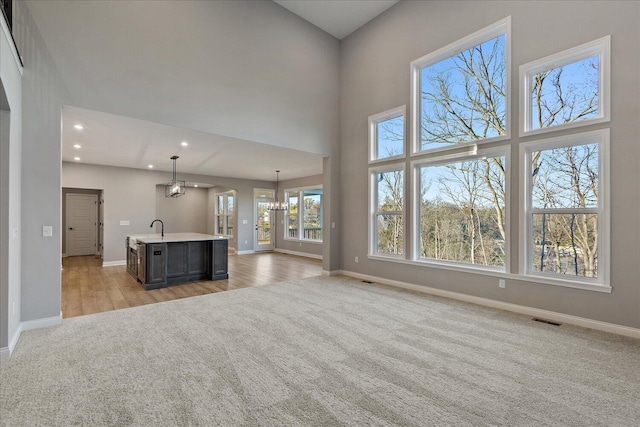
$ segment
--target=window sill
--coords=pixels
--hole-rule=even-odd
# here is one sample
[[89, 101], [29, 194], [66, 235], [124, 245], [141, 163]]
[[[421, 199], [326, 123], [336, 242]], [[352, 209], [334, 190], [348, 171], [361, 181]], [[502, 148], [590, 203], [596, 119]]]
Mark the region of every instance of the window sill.
[[434, 268], [465, 273], [472, 274], [477, 274], [499, 278], [539, 284], [558, 286], [604, 293], [612, 293], [612, 286], [591, 283], [543, 277], [510, 273], [504, 271], [483, 267], [471, 267], [430, 262], [410, 260], [396, 257], [375, 255], [368, 255], [368, 259], [392, 262], [402, 264]]

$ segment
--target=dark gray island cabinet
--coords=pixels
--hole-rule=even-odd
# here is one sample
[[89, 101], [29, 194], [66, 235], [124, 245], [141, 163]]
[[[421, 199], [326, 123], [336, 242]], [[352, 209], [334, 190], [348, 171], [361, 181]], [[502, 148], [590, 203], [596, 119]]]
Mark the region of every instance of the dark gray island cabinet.
[[162, 236], [157, 234], [128, 236], [126, 241], [127, 255], [127, 271], [145, 286], [145, 290], [155, 289], [186, 282], [200, 280], [220, 280], [228, 278], [228, 239], [217, 236], [197, 233], [169, 233]]

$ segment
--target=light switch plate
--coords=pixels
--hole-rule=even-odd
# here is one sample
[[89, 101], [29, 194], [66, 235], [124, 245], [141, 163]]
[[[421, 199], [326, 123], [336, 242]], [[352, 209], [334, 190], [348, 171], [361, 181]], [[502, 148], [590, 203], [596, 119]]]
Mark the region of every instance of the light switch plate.
[[248, 224], [248, 219], [247, 221], [246, 219], [242, 221], [243, 226], [244, 225]]
[[43, 238], [44, 237], [52, 237], [53, 233], [52, 230], [52, 226], [43, 226], [42, 231]]

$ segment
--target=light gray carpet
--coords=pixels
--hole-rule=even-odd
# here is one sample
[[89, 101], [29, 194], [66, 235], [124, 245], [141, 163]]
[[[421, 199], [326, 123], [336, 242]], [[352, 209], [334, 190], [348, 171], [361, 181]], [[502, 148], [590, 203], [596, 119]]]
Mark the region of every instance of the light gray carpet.
[[316, 277], [307, 279], [192, 298], [64, 320], [60, 327], [24, 332], [12, 357], [0, 363], [0, 423], [4, 426], [127, 426], [271, 426], [354, 425], [358, 426], [509, 425], [639, 426], [640, 415], [640, 341], [568, 326], [557, 327], [532, 321], [525, 317], [471, 305], [368, 284], [341, 277]]

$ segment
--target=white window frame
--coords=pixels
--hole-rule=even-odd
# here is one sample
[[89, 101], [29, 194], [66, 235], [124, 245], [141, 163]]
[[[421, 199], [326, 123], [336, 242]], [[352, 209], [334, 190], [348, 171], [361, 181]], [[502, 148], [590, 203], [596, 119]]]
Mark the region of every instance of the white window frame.
[[316, 186], [297, 187], [284, 190], [285, 200], [290, 207], [289, 200], [289, 193], [294, 192], [298, 193], [298, 214], [297, 212], [298, 220], [298, 238], [292, 238], [288, 236], [290, 215], [288, 208], [284, 214], [284, 232], [283, 236], [284, 240], [304, 242], [315, 243], [322, 243], [324, 239], [310, 239], [304, 238], [304, 210], [303, 201], [304, 191], [309, 190], [322, 190], [321, 209], [321, 222], [324, 233], [324, 193], [322, 185], [314, 185]]
[[[610, 121], [610, 90], [611, 86], [610, 77], [610, 54], [611, 36], [606, 36], [601, 38], [525, 64], [521, 65], [519, 69], [520, 115], [520, 136], [533, 135], [554, 131], [573, 128]], [[531, 79], [534, 75], [583, 60], [595, 56], [599, 56], [599, 77], [598, 116], [594, 118], [536, 129], [532, 129], [531, 116], [533, 107], [531, 103]]]
[[[410, 66], [411, 76], [411, 156], [433, 153], [455, 149], [471, 145], [481, 144], [511, 139], [511, 15], [497, 22], [433, 52], [411, 62]], [[505, 112], [506, 134], [499, 136], [477, 141], [470, 141], [445, 147], [440, 147], [421, 151], [421, 70], [425, 68], [501, 35], [505, 36]]]
[[[520, 203], [524, 213], [520, 216], [520, 257], [519, 273], [525, 281], [528, 277], [534, 281], [541, 281], [548, 284], [610, 292], [610, 217], [609, 144], [610, 134], [609, 129], [588, 132], [576, 133], [569, 135], [528, 142], [520, 145], [520, 178], [521, 182]], [[598, 217], [598, 278], [577, 277], [532, 271], [533, 254], [530, 250], [532, 225], [531, 220], [532, 211], [531, 202], [531, 152], [577, 145], [584, 145], [598, 143], [598, 155], [599, 169], [598, 173], [599, 201], [597, 208], [579, 208], [566, 210], [572, 212], [596, 213]]]
[[[373, 115], [368, 118], [369, 138], [369, 163], [371, 164], [386, 161], [394, 160], [406, 157], [406, 105], [402, 105], [377, 114]], [[380, 158], [378, 156], [378, 124], [399, 117], [403, 117], [402, 153], [398, 155]]]
[[[401, 260], [405, 260], [407, 255], [408, 242], [407, 227], [407, 217], [406, 213], [407, 209], [407, 182], [406, 165], [404, 162], [370, 167], [368, 171], [369, 175], [369, 209], [368, 258], [375, 258]], [[403, 217], [403, 254], [386, 254], [377, 252], [377, 242], [378, 238], [377, 227], [377, 216], [380, 212], [377, 209], [378, 202], [377, 198], [378, 192], [378, 183], [377, 174], [394, 171], [402, 171], [403, 175], [403, 207], [402, 211], [384, 211], [390, 214], [401, 214]]]
[[[229, 214], [228, 211], [228, 198], [231, 197], [233, 198], [234, 208], [234, 213], [236, 208], [236, 199], [235, 195], [233, 191], [227, 191], [229, 192], [217, 193], [214, 194], [215, 204], [214, 229], [215, 233], [213, 234], [220, 235], [229, 237], [233, 237], [233, 234], [228, 233], [228, 217], [234, 218], [235, 213]], [[219, 212], [219, 197], [223, 197], [223, 212]], [[222, 219], [223, 223], [223, 234], [218, 234], [219, 228], [219, 224]], [[234, 229], [238, 228], [237, 227], [234, 220]]]
[[[508, 144], [496, 147], [475, 150], [470, 150], [466, 153], [450, 155], [444, 155], [411, 161], [412, 178], [412, 215], [411, 219], [412, 235], [412, 261], [424, 265], [444, 267], [464, 271], [475, 270], [493, 273], [506, 273], [510, 271], [510, 242], [511, 238], [510, 229], [510, 178], [511, 148]], [[431, 166], [444, 165], [489, 157], [502, 157], [506, 157], [505, 172], [505, 243], [505, 261], [503, 267], [495, 267], [454, 261], [440, 260], [420, 257], [421, 231], [420, 224], [421, 214], [420, 210], [421, 202], [421, 178], [420, 169], [425, 166]]]

